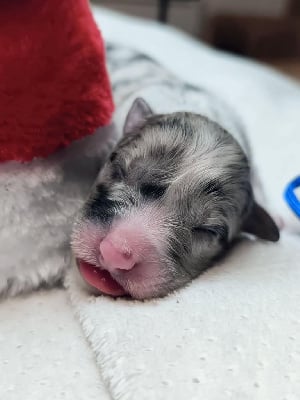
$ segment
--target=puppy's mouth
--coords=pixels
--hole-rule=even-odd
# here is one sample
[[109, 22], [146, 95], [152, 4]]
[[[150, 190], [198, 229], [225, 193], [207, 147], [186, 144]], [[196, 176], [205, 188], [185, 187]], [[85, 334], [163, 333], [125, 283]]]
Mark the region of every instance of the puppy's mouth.
[[90, 285], [98, 290], [102, 293], [111, 296], [115, 297], [124, 296], [128, 295], [124, 288], [114, 279], [108, 271], [79, 259], [77, 259], [77, 264], [81, 275], [84, 280]]

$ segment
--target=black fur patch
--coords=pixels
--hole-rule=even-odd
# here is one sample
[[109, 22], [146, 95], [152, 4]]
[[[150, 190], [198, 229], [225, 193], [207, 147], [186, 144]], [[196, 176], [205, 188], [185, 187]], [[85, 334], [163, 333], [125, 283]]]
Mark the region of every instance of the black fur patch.
[[107, 223], [112, 220], [116, 212], [116, 208], [118, 207], [118, 203], [108, 198], [109, 192], [107, 188], [103, 184], [99, 184], [96, 189], [96, 193], [92, 196], [85, 206], [84, 213], [85, 217], [92, 220], [100, 220], [104, 223]]
[[112, 171], [111, 173], [111, 177], [113, 181], [118, 181], [118, 182], [122, 181], [125, 177], [126, 176], [126, 172], [122, 165], [118, 162], [114, 162], [111, 167]]
[[143, 183], [140, 188], [140, 192], [144, 198], [149, 199], [157, 199], [163, 196], [167, 188], [167, 186], [166, 186], [151, 184]]

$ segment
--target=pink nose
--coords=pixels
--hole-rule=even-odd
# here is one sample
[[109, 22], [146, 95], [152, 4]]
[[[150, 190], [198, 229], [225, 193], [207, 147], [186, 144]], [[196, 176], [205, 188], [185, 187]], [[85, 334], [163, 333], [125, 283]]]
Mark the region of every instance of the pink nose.
[[118, 269], [129, 270], [133, 268], [135, 264], [134, 256], [133, 255], [132, 250], [124, 246], [119, 245], [112, 242], [106, 237], [100, 244], [100, 257], [102, 257], [101, 262], [106, 267], [111, 270]]

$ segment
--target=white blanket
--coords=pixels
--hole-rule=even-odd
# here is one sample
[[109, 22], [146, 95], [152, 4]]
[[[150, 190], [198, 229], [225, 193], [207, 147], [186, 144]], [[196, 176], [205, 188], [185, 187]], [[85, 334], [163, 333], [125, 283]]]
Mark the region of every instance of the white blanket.
[[7, 299], [0, 307], [0, 396], [1, 400], [74, 400], [93, 399], [105, 400], [110, 398], [106, 389], [99, 375], [99, 371], [95, 366], [94, 357], [90, 350], [83, 333], [74, 315], [65, 290], [61, 289], [54, 289], [50, 291], [42, 290], [29, 296], [22, 296]]
[[201, 399], [211, 400], [228, 399], [259, 400], [298, 399], [300, 395], [299, 369], [300, 365], [299, 325], [300, 321], [300, 294], [299, 290], [300, 274], [299, 261], [300, 253], [299, 238], [283, 237], [279, 245], [256, 243], [241, 243], [223, 262], [200, 277], [188, 287], [166, 298], [145, 303], [89, 297], [84, 290], [80, 290], [74, 271], [67, 281], [72, 300], [86, 335], [96, 356], [104, 381], [114, 399], [130, 400]]
[[[85, 392], [86, 398], [145, 399], [227, 399], [297, 399], [300, 395], [299, 369], [300, 365], [299, 330], [300, 311], [298, 291], [300, 255], [299, 237], [286, 235], [279, 244], [272, 245], [258, 242], [243, 242], [216, 267], [194, 281], [191, 286], [171, 295], [165, 299], [141, 303], [90, 296], [83, 290], [78, 282], [75, 269], [67, 276], [66, 285], [84, 332], [96, 356], [97, 366], [109, 393], [104, 392], [92, 357], [87, 356], [83, 362], [80, 354], [88, 352], [86, 346], [75, 338], [77, 334], [73, 319], [65, 319], [64, 333], [59, 336], [53, 326], [59, 325], [52, 296], [62, 296], [61, 292], [44, 294], [43, 307], [38, 311], [35, 306], [40, 294], [32, 295], [32, 303], [28, 309], [29, 315], [38, 314], [36, 326], [43, 324], [40, 314], [49, 315], [53, 324], [46, 325], [51, 335], [58, 338], [57, 346], [38, 347], [37, 353], [45, 351], [48, 357], [38, 363], [26, 332], [30, 329], [30, 318], [21, 312], [24, 306], [23, 300], [10, 300], [15, 306], [9, 310], [9, 302], [4, 302], [1, 307], [5, 319], [11, 318], [7, 329], [0, 327], [0, 346], [16, 349], [6, 353], [6, 364], [0, 361], [3, 383], [0, 387], [0, 399], [18, 399], [22, 393], [17, 373], [14, 382], [12, 375], [16, 365], [23, 365], [22, 371], [28, 371], [28, 365], [35, 365], [27, 383], [32, 384], [31, 399], [50, 398], [82, 399]], [[237, 109], [248, 129], [256, 163], [260, 170], [270, 207], [284, 216], [290, 228], [299, 231], [299, 222], [291, 214], [282, 199], [282, 193], [286, 183], [300, 171], [299, 153], [300, 93], [299, 85], [266, 68], [214, 51], [176, 31], [158, 25], [114, 14], [96, 7], [94, 13], [106, 39], [131, 46], [152, 56], [185, 80], [211, 89]], [[65, 378], [64, 394], [58, 394], [55, 386], [40, 383], [43, 389], [38, 390], [32, 376], [46, 376], [51, 353], [63, 355], [62, 363], [56, 370], [62, 383]], [[81, 375], [74, 379], [74, 388], [67, 384], [70, 371], [69, 363], [80, 366]], [[25, 360], [23, 352], [18, 354], [15, 331], [27, 350]], [[60, 300], [62, 317], [69, 312], [68, 304]], [[47, 331], [40, 328], [40, 341], [44, 340]], [[70, 361], [70, 344], [76, 348]], [[9, 379], [15, 387], [8, 386]]]

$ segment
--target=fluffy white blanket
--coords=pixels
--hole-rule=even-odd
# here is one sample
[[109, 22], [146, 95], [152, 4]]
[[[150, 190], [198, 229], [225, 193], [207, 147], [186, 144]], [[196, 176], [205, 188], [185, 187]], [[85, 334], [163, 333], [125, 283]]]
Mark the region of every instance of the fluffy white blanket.
[[214, 400], [225, 399], [261, 400], [296, 399], [300, 394], [299, 368], [300, 362], [299, 330], [300, 302], [299, 284], [300, 278], [299, 260], [300, 254], [299, 238], [283, 237], [280, 245], [268, 245], [260, 243], [241, 243], [223, 262], [200, 277], [187, 288], [164, 299], [144, 303], [104, 298], [90, 298], [80, 287], [74, 273], [66, 281], [74, 305], [86, 335], [96, 356], [103, 379], [113, 399], [131, 400], [200, 399]]
[[[300, 255], [299, 236], [285, 234], [280, 243], [275, 245], [256, 242], [241, 242], [219, 265], [196, 280], [189, 287], [161, 300], [142, 303], [89, 296], [81, 287], [73, 268], [67, 276], [66, 288], [95, 356], [100, 373], [98, 377], [93, 358], [85, 355], [88, 349], [79, 336], [75, 322], [69, 315], [70, 309], [61, 291], [45, 292], [3, 302], [1, 308], [0, 346], [5, 358], [1, 362], [0, 398], [15, 400], [24, 392], [25, 382], [32, 387], [30, 399], [50, 398], [83, 399], [86, 392], [86, 398], [145, 399], [221, 399], [297, 399], [300, 395], [299, 369], [300, 365], [299, 328], [300, 314], [298, 287]], [[292, 215], [282, 199], [282, 192], [288, 181], [300, 172], [299, 153], [300, 89], [298, 84], [264, 67], [214, 51], [174, 30], [95, 8], [95, 17], [100, 24], [105, 38], [145, 52], [159, 61], [183, 79], [214, 91], [237, 109], [249, 131], [255, 162], [260, 170], [270, 208], [283, 216], [290, 230], [299, 231], [299, 223]], [[2, 225], [0, 241], [0, 291], [16, 293], [20, 290], [59, 280], [70, 260], [63, 246], [68, 239], [68, 230], [60, 231], [63, 212], [71, 216], [84, 194], [76, 192], [76, 181], [68, 174], [67, 199], [55, 197], [58, 176], [63, 180], [66, 162], [81, 164], [83, 155], [97, 159], [97, 145], [87, 145], [70, 153], [57, 155], [46, 163], [36, 163], [25, 171], [15, 165], [1, 166], [2, 198], [8, 199], [7, 189], [16, 188], [14, 178], [24, 178], [23, 182], [2, 207], [0, 214]], [[21, 234], [32, 244], [28, 231], [41, 238], [36, 244], [40, 259], [32, 259], [33, 247], [26, 241], [17, 241]], [[47, 183], [47, 190], [36, 197], [33, 189], [42, 181]], [[14, 214], [16, 200], [19, 207], [33, 210], [33, 215]], [[57, 207], [56, 219], [47, 220], [47, 207], [53, 211], [53, 204]], [[63, 394], [51, 382], [59, 379]], [[60, 360], [55, 370], [48, 367], [54, 360]], [[69, 385], [70, 375], [74, 376], [74, 386]], [[30, 332], [33, 328], [35, 335], [32, 345]], [[101, 385], [102, 377], [109, 394]], [[37, 306], [42, 295], [42, 307]]]

